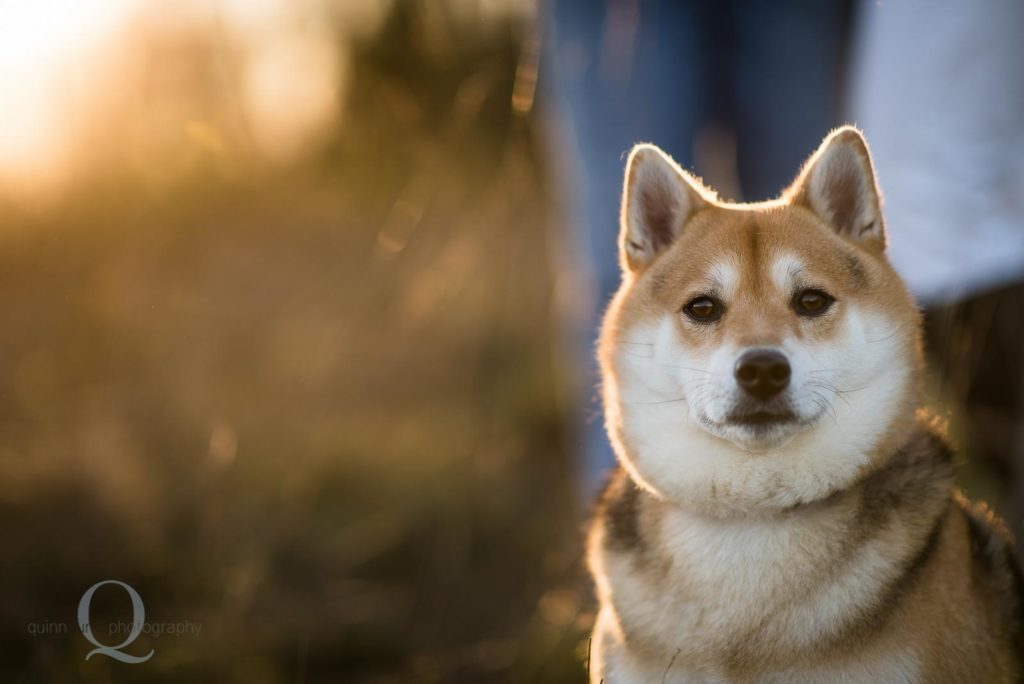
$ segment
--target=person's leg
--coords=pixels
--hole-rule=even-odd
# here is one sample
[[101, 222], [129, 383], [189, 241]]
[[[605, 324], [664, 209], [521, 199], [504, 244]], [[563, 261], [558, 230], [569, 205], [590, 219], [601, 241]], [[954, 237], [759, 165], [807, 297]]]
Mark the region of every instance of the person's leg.
[[1013, 0], [987, 1], [984, 12], [969, 3], [944, 3], [941, 12], [929, 0], [905, 0], [880, 6], [872, 0], [860, 1], [849, 111], [873, 145], [875, 166], [885, 199], [885, 212], [889, 233], [888, 258], [928, 313], [928, 343], [933, 358], [932, 381], [950, 401], [956, 436], [965, 450], [964, 483], [973, 497], [992, 498], [1015, 531], [1024, 533], [1024, 360], [1020, 341], [1024, 326], [1024, 184], [1024, 52], [1020, 48], [1020, 27], [1024, 25], [1024, 4]]
[[618, 217], [625, 155], [635, 142], [648, 141], [660, 145], [686, 167], [692, 164], [692, 142], [705, 108], [699, 6], [695, 3], [666, 0], [553, 0], [546, 61], [551, 100], [559, 109], [561, 125], [556, 127], [566, 139], [552, 141], [557, 166], [571, 176], [565, 187], [575, 195], [569, 206], [573, 238], [569, 248], [583, 265], [585, 286], [592, 293], [585, 305], [587, 311], [576, 333], [578, 353], [586, 376], [579, 442], [583, 459], [580, 472], [583, 492], [594, 492], [614, 461], [604, 430], [597, 394], [597, 369], [594, 360], [594, 344], [601, 314], [619, 282], [617, 255]]
[[794, 178], [803, 161], [830, 129], [840, 124], [839, 110], [843, 70], [850, 16], [850, 3], [842, 0], [744, 0], [731, 4], [735, 47], [732, 98], [737, 147], [737, 168], [744, 200], [751, 201], [773, 198]]

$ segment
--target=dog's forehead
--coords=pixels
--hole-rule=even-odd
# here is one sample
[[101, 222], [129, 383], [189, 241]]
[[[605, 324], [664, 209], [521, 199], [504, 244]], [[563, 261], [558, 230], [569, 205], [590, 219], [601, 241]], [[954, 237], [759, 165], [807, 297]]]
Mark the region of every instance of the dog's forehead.
[[742, 291], [753, 293], [767, 288], [789, 292], [797, 283], [813, 280], [846, 280], [855, 258], [836, 239], [832, 239], [810, 218], [797, 211], [782, 209], [769, 210], [717, 210], [696, 218], [676, 245], [672, 258], [666, 260], [661, 278], [679, 286], [706, 287], [711, 291], [726, 295]]
[[707, 262], [706, 267], [707, 272], [705, 278], [711, 286], [714, 291], [725, 292], [734, 292], [740, 284], [740, 265], [734, 255], [723, 255], [715, 260]]
[[806, 269], [804, 259], [791, 252], [781, 250], [770, 259], [768, 271], [772, 282], [779, 290], [786, 290], [791, 288], [794, 283], [799, 281]]
[[752, 258], [751, 255], [727, 254], [706, 262], [702, 267], [707, 271], [702, 280], [706, 281], [711, 291], [729, 296], [734, 295], [744, 289], [750, 289], [752, 279], [761, 279], [760, 290], [767, 286], [772, 286], [779, 291], [788, 292], [797, 284], [806, 279], [808, 271], [806, 258], [782, 246]]

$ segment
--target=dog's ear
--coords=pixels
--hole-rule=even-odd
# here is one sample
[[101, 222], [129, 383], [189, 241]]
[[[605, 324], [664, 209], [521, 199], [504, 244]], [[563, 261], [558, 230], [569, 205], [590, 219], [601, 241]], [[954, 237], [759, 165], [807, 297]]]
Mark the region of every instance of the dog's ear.
[[709, 201], [710, 194], [698, 181], [683, 170], [669, 156], [656, 146], [648, 144], [639, 144], [634, 147], [629, 156], [626, 167], [621, 214], [620, 251], [623, 268], [634, 273], [643, 270], [677, 238], [688, 218]]
[[852, 126], [844, 126], [832, 132], [810, 158], [786, 195], [793, 204], [806, 206], [832, 227], [840, 235], [872, 251], [883, 252], [887, 243], [880, 198], [872, 162], [866, 141], [860, 132]]

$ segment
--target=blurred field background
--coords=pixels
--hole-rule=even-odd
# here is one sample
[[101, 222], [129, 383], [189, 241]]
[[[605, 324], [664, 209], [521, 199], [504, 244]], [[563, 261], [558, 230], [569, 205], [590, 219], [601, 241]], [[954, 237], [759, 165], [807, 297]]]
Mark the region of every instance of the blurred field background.
[[[0, 435], [0, 678], [15, 682], [582, 681], [590, 593], [581, 577], [578, 506], [567, 480], [563, 383], [553, 346], [550, 209], [533, 110], [533, 4], [504, 0], [175, 2], [104, 0], [96, 2], [0, 3], [9, 26], [0, 45]], [[199, 624], [200, 635], [142, 636], [124, 652], [156, 655], [138, 666], [85, 655], [91, 648], [74, 623], [78, 600], [89, 586], [105, 578], [129, 582], [145, 601], [146, 621]], [[95, 595], [92, 626], [103, 643], [119, 642], [96, 626], [132, 617], [127, 595], [111, 587]]]
[[[569, 362], [580, 305], [565, 270], [569, 228], [558, 218], [566, 200], [551, 165], [537, 73], [543, 23], [533, 0], [38, 0], [0, 0], [0, 628], [0, 680], [14, 682], [583, 682], [594, 602], [583, 571], [578, 419], [582, 365]], [[929, 394], [968, 458], [962, 480], [971, 495], [992, 500], [1020, 530], [1024, 507], [1019, 451], [1019, 396], [1019, 338], [1024, 322], [1018, 285], [969, 305], [929, 311], [929, 341], [939, 343]], [[123, 651], [155, 656], [136, 666], [95, 655], [75, 623], [78, 601], [90, 586], [107, 578], [128, 582], [144, 599], [147, 623], [190, 625], [190, 634], [143, 635]], [[127, 594], [110, 586], [97, 592], [89, 616], [101, 643], [116, 644], [109, 626], [132, 618]]]

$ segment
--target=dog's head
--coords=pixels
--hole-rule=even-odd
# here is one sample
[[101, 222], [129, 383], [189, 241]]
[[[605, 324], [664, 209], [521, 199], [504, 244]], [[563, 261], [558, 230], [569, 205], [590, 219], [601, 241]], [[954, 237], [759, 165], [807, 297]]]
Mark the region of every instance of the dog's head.
[[919, 314], [907, 290], [886, 259], [884, 223], [868, 148], [858, 131], [847, 126], [832, 133], [809, 160], [791, 188], [770, 203], [724, 204], [654, 145], [638, 145], [629, 156], [625, 182], [620, 243], [623, 283], [605, 317], [600, 349], [608, 429], [621, 459], [637, 480], [656, 493], [716, 513], [785, 508], [817, 500], [847, 486], [882, 458], [884, 450], [913, 419], [920, 363]]

